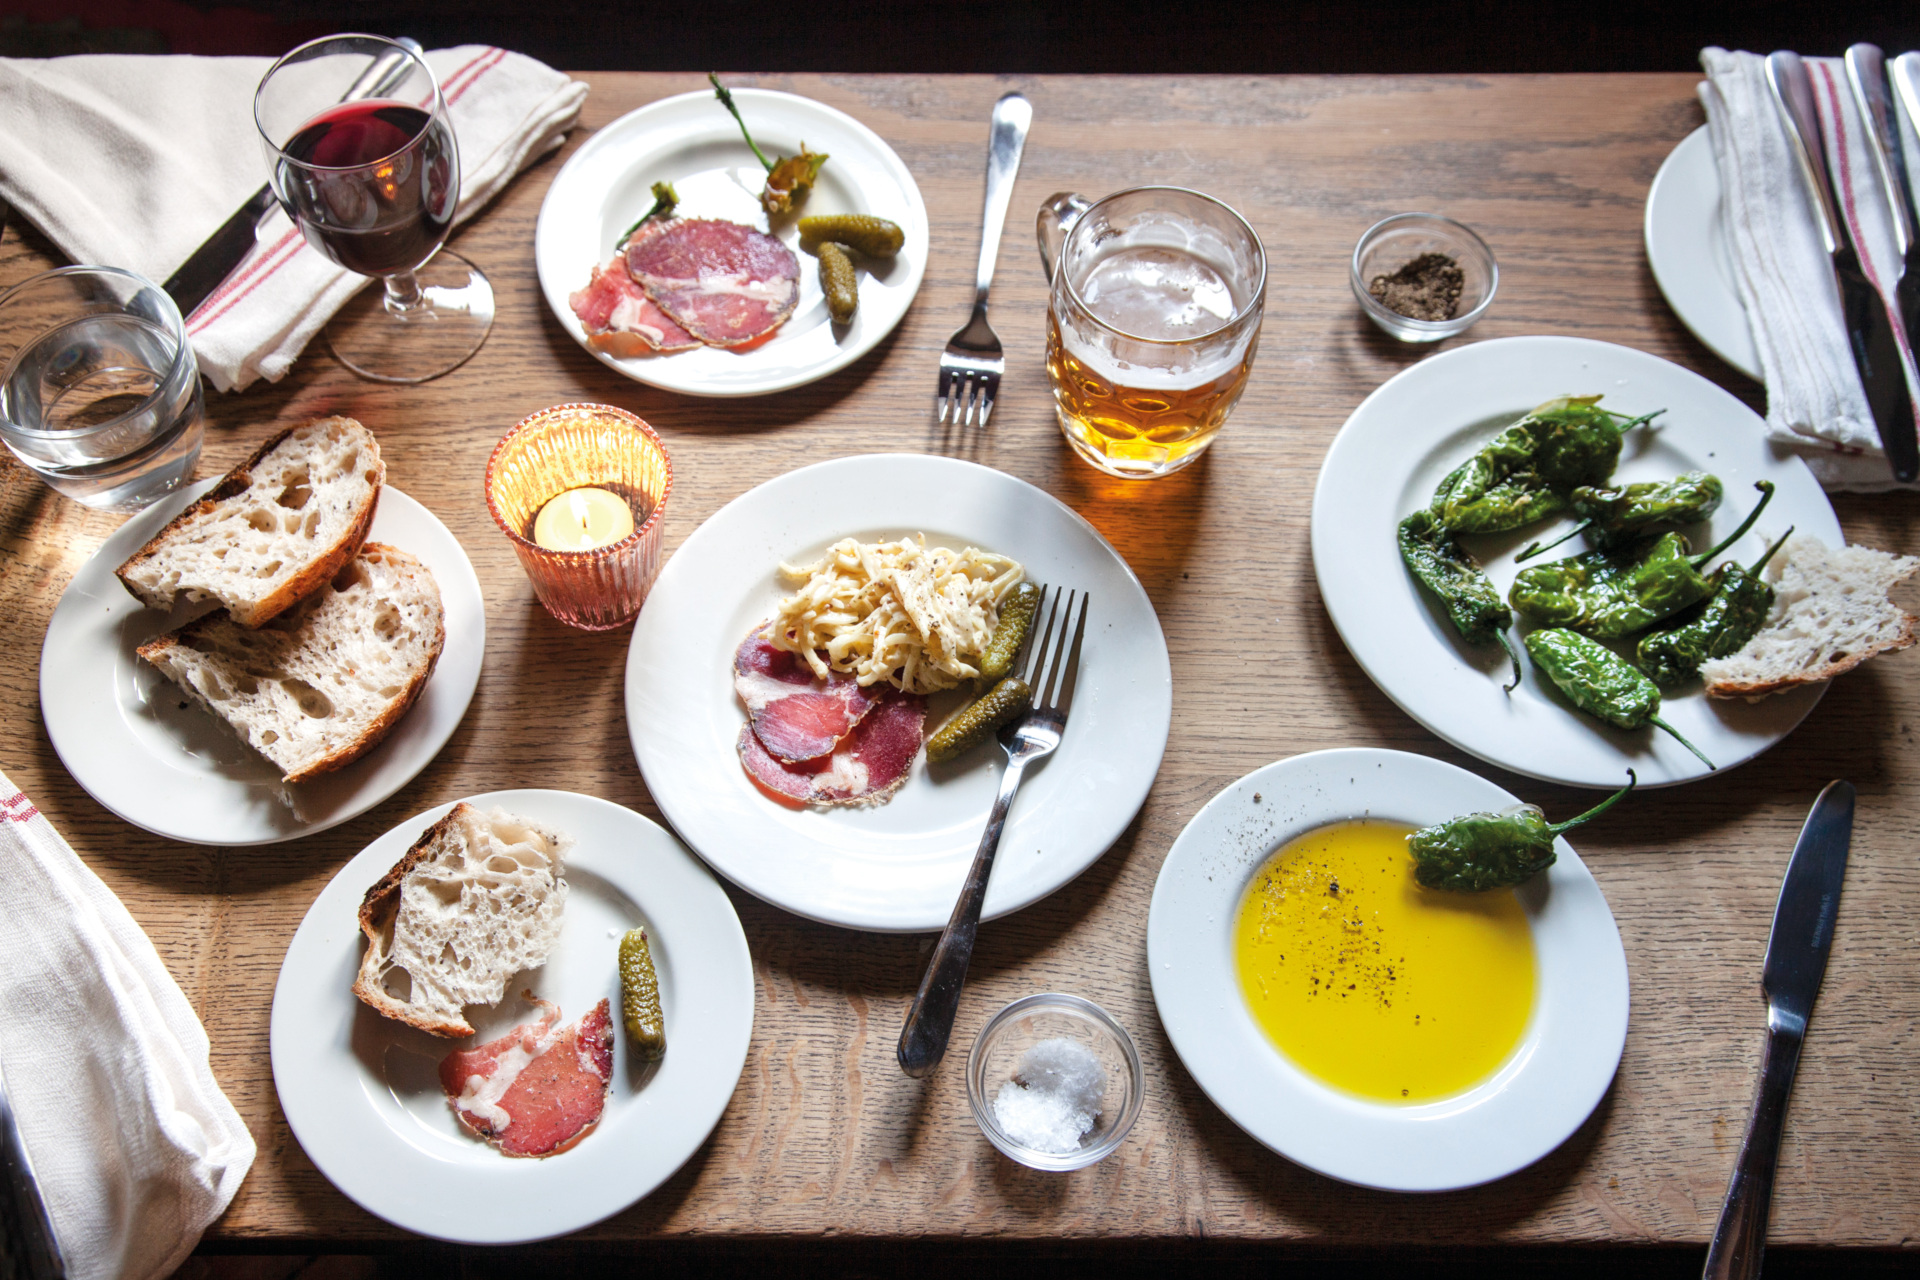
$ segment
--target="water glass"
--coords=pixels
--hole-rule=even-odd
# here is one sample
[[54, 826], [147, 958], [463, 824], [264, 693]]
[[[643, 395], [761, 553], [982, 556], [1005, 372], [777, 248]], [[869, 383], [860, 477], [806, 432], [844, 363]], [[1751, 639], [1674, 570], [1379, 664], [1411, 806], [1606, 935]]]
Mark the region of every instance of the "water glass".
[[165, 291], [133, 272], [111, 267], [71, 266], [35, 276], [0, 295], [0, 436], [16, 457], [55, 490], [92, 508], [129, 512], [141, 509], [187, 481], [193, 473], [203, 439], [203, 392], [183, 317]]

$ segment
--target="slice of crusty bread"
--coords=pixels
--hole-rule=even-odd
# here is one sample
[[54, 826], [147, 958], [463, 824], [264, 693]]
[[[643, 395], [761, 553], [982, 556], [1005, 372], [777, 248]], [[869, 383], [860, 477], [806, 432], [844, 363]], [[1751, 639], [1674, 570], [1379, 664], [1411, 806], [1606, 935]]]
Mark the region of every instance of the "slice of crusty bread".
[[[405, 856], [365, 894], [358, 918], [368, 943], [352, 992], [376, 1011], [440, 1037], [461, 1037], [474, 1033], [462, 1012], [467, 1004], [497, 1004], [514, 973], [542, 965], [559, 934], [568, 889], [563, 862], [574, 841], [567, 835], [495, 808], [485, 814], [461, 802], [417, 840]], [[405, 970], [411, 982], [405, 999], [388, 990], [387, 979], [393, 969]]]
[[190, 600], [215, 599], [243, 626], [259, 627], [318, 588], [356, 554], [370, 529], [385, 471], [377, 443], [369, 430], [351, 418], [335, 417], [311, 421], [275, 435], [201, 499], [192, 504], [115, 571], [128, 590], [148, 607], [168, 609], [180, 594]]
[[1775, 601], [1765, 627], [1732, 657], [1707, 661], [1700, 670], [1709, 696], [1756, 699], [1801, 685], [1833, 679], [1878, 653], [1905, 648], [1914, 643], [1916, 619], [1889, 600], [1890, 589], [1920, 569], [1920, 559], [1852, 545], [1833, 550], [1816, 538], [1802, 534], [1789, 539], [1766, 570], [1775, 590]]
[[367, 543], [350, 563], [292, 612], [259, 629], [244, 628], [220, 611], [142, 645], [136, 651], [275, 764], [291, 784], [340, 768], [374, 748], [418, 699], [444, 646], [444, 616], [438, 588], [426, 566], [412, 556], [377, 543]]

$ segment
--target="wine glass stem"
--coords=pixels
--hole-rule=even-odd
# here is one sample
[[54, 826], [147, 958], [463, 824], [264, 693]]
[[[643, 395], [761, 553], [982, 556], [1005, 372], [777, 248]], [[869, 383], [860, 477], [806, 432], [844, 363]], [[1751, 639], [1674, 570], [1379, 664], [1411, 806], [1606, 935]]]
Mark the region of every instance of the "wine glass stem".
[[410, 270], [382, 277], [385, 288], [384, 305], [387, 311], [397, 317], [406, 318], [431, 309], [431, 305], [420, 285], [414, 272]]

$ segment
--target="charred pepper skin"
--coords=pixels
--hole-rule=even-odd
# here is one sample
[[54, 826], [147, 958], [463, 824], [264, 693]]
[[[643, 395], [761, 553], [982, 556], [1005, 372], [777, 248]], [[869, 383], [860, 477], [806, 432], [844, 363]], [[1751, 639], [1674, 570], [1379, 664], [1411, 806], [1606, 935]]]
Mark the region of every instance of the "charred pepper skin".
[[1650, 724], [1670, 734], [1712, 770], [1718, 769], [1704, 754], [1657, 715], [1662, 695], [1652, 680], [1603, 645], [1573, 630], [1546, 627], [1529, 633], [1524, 640], [1531, 660], [1576, 708], [1623, 729], [1636, 729]]
[[1774, 601], [1774, 589], [1760, 577], [1761, 571], [1793, 531], [1791, 527], [1750, 567], [1727, 563], [1715, 570], [1715, 592], [1673, 628], [1652, 633], [1640, 639], [1635, 656], [1636, 665], [1663, 688], [1672, 688], [1696, 676], [1702, 664], [1711, 659], [1728, 657], [1742, 649], [1764, 625]]
[[1611, 487], [1580, 486], [1570, 494], [1571, 511], [1583, 522], [1551, 543], [1535, 542], [1515, 556], [1516, 562], [1524, 561], [1584, 533], [1592, 547], [1601, 550], [1619, 550], [1640, 536], [1657, 531], [1659, 526], [1679, 526], [1705, 520], [1717, 510], [1724, 496], [1723, 482], [1709, 473], [1691, 470], [1669, 481], [1643, 482]]
[[1594, 808], [1562, 823], [1548, 824], [1541, 808], [1527, 803], [1502, 812], [1475, 812], [1418, 830], [1407, 837], [1418, 883], [1426, 887], [1456, 892], [1478, 893], [1523, 883], [1556, 862], [1555, 837], [1597, 817], [1632, 792], [1638, 780], [1631, 769], [1627, 785]]
[[1436, 523], [1449, 534], [1503, 532], [1567, 510], [1573, 488], [1603, 484], [1610, 478], [1620, 452], [1623, 431], [1648, 419], [1632, 419], [1597, 408], [1600, 397], [1561, 397], [1538, 406], [1503, 431], [1441, 482], [1430, 505]]
[[1421, 509], [1400, 522], [1397, 545], [1405, 562], [1418, 580], [1442, 602], [1456, 631], [1469, 644], [1482, 645], [1496, 640], [1506, 652], [1512, 666], [1513, 681], [1504, 687], [1509, 693], [1521, 680], [1520, 660], [1506, 632], [1513, 619], [1511, 610], [1472, 556], [1463, 549], [1454, 538], [1438, 528], [1429, 509]]

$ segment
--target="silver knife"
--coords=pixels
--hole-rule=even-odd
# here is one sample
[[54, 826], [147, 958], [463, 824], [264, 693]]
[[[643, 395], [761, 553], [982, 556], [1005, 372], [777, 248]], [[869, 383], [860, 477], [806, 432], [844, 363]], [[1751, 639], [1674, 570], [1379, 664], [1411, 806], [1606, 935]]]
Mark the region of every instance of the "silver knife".
[[59, 1280], [66, 1275], [65, 1263], [31, 1165], [16, 1125], [4, 1077], [0, 1075], [0, 1241], [9, 1257], [0, 1257], [0, 1266], [10, 1263], [10, 1271], [29, 1280]]
[[1775, 1166], [1784, 1118], [1809, 1019], [1826, 970], [1848, 860], [1856, 793], [1849, 781], [1833, 781], [1817, 797], [1796, 844], [1777, 903], [1763, 970], [1762, 988], [1768, 1000], [1768, 1033], [1752, 1112], [1704, 1268], [1705, 1280], [1758, 1276], [1764, 1250]]
[[1816, 220], [1839, 288], [1843, 319], [1866, 401], [1894, 474], [1903, 484], [1920, 477], [1920, 448], [1897, 342], [1886, 304], [1867, 279], [1847, 225], [1839, 215], [1808, 74], [1798, 54], [1782, 51], [1767, 56], [1766, 77], [1786, 126], [1790, 148], [1816, 211]]
[[[1879, 46], [1862, 42], [1846, 50], [1845, 67], [1856, 104], [1863, 119], [1870, 151], [1887, 201], [1901, 267], [1895, 290], [1896, 312], [1910, 345], [1920, 330], [1920, 242], [1916, 242], [1916, 224], [1920, 219], [1916, 212], [1888, 67]], [[1912, 419], [1909, 415], [1908, 430], [1912, 432]]]
[[[259, 189], [162, 284], [163, 290], [173, 299], [184, 318], [193, 312], [245, 258], [255, 246], [259, 222], [276, 203], [270, 184]], [[402, 80], [409, 70], [405, 56], [391, 50], [371, 61], [340, 100], [346, 102], [383, 96]], [[403, 37], [395, 41], [420, 56], [421, 45]]]

